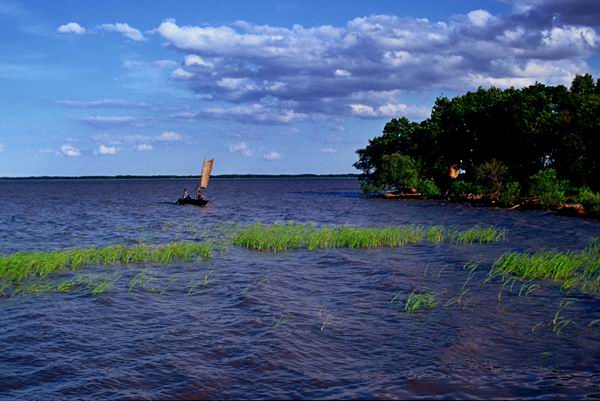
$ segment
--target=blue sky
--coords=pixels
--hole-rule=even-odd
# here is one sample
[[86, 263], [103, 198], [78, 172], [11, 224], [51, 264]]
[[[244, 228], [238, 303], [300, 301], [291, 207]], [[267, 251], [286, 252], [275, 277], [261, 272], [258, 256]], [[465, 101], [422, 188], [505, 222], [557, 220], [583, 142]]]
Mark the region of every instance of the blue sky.
[[388, 119], [404, 116], [416, 121], [426, 118], [437, 95], [452, 96], [481, 86], [520, 87], [536, 82], [567, 85], [576, 73], [599, 73], [600, 5], [596, 0], [410, 1], [126, 1], [55, 1], [51, 2], [0, 0], [0, 176], [154, 174], [196, 174], [204, 157], [216, 158], [214, 173], [354, 173], [355, 150], [379, 133]]

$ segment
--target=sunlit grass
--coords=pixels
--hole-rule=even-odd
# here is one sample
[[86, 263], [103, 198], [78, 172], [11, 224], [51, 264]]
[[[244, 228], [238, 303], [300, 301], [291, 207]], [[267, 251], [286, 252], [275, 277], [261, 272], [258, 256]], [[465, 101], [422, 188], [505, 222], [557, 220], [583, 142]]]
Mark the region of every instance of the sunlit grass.
[[504, 282], [508, 282], [515, 277], [525, 280], [549, 280], [560, 285], [564, 290], [579, 289], [586, 293], [600, 293], [600, 241], [594, 239], [587, 248], [580, 252], [539, 251], [534, 253], [522, 252], [508, 252], [499, 257], [495, 262], [490, 273], [490, 277], [501, 277]]
[[493, 227], [474, 227], [464, 231], [438, 226], [426, 227], [411, 225], [380, 227], [375, 228], [347, 226], [317, 227], [311, 224], [284, 223], [266, 224], [258, 223], [241, 228], [233, 239], [233, 244], [259, 251], [278, 252], [295, 249], [358, 248], [370, 248], [395, 247], [425, 243], [452, 243], [469, 244], [478, 243], [485, 244], [499, 241], [504, 239], [507, 231]]
[[205, 243], [181, 242], [155, 246], [139, 245], [134, 246], [116, 245], [98, 248], [96, 247], [46, 252], [19, 252], [7, 255], [0, 255], [0, 280], [14, 284], [18, 284], [31, 277], [44, 278], [50, 274], [67, 271], [77, 271], [82, 265], [100, 265], [105, 266], [149, 263], [156, 264], [167, 264], [177, 261], [190, 261], [195, 258], [200, 259], [211, 258], [212, 245]]
[[438, 304], [437, 295], [425, 292], [420, 292], [412, 291], [409, 295], [406, 301], [404, 310], [408, 313], [411, 313], [426, 309], [432, 309]]

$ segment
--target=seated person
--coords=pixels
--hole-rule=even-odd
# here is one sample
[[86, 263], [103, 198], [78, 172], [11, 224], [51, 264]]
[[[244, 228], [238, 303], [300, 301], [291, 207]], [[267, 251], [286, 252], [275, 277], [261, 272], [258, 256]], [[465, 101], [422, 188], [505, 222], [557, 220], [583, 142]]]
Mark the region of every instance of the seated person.
[[187, 189], [188, 188], [184, 189], [182, 196], [182, 199], [191, 199], [191, 198]]
[[196, 195], [196, 199], [199, 200], [204, 200], [201, 190], [198, 190]]

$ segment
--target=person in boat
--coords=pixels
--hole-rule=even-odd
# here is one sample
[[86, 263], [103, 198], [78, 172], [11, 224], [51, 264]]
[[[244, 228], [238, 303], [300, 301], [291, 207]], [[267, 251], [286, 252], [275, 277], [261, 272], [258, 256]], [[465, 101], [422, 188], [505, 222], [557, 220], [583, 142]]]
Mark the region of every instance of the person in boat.
[[182, 199], [187, 200], [191, 199], [191, 197], [190, 196], [187, 188], [185, 188], [182, 195]]
[[196, 200], [204, 200], [202, 193], [203, 192], [199, 189], [198, 188], [196, 196]]

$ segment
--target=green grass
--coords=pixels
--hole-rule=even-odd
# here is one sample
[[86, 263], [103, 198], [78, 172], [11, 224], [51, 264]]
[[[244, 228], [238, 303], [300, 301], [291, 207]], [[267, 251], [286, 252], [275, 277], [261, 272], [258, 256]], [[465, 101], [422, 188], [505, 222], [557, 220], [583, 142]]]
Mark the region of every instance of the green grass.
[[0, 255], [0, 280], [17, 285], [32, 277], [43, 278], [53, 273], [69, 271], [77, 271], [82, 265], [101, 265], [105, 266], [149, 263], [158, 264], [167, 264], [177, 261], [190, 261], [195, 258], [200, 259], [211, 258], [212, 245], [204, 243], [180, 242], [155, 246], [139, 245], [133, 246], [115, 245], [99, 248], [95, 247], [46, 252], [21, 252], [5, 255]]
[[408, 313], [411, 313], [426, 309], [432, 309], [438, 304], [437, 295], [425, 292], [420, 292], [412, 291], [409, 295], [406, 301], [404, 310]]
[[549, 280], [560, 285], [565, 290], [578, 289], [585, 293], [600, 294], [600, 241], [594, 240], [582, 252], [562, 252], [550, 250], [532, 253], [524, 252], [508, 252], [499, 257], [494, 263], [490, 272], [490, 278], [501, 277], [504, 282], [516, 277], [525, 280]]
[[233, 238], [233, 244], [258, 251], [277, 252], [296, 249], [356, 248], [368, 248], [395, 247], [425, 243], [447, 243], [470, 244], [476, 243], [485, 244], [499, 241], [505, 238], [507, 231], [493, 227], [475, 227], [462, 231], [439, 226], [426, 227], [411, 225], [380, 227], [375, 228], [347, 226], [335, 226], [318, 228], [311, 224], [286, 223], [264, 224], [257, 223], [252, 225], [242, 227]]

